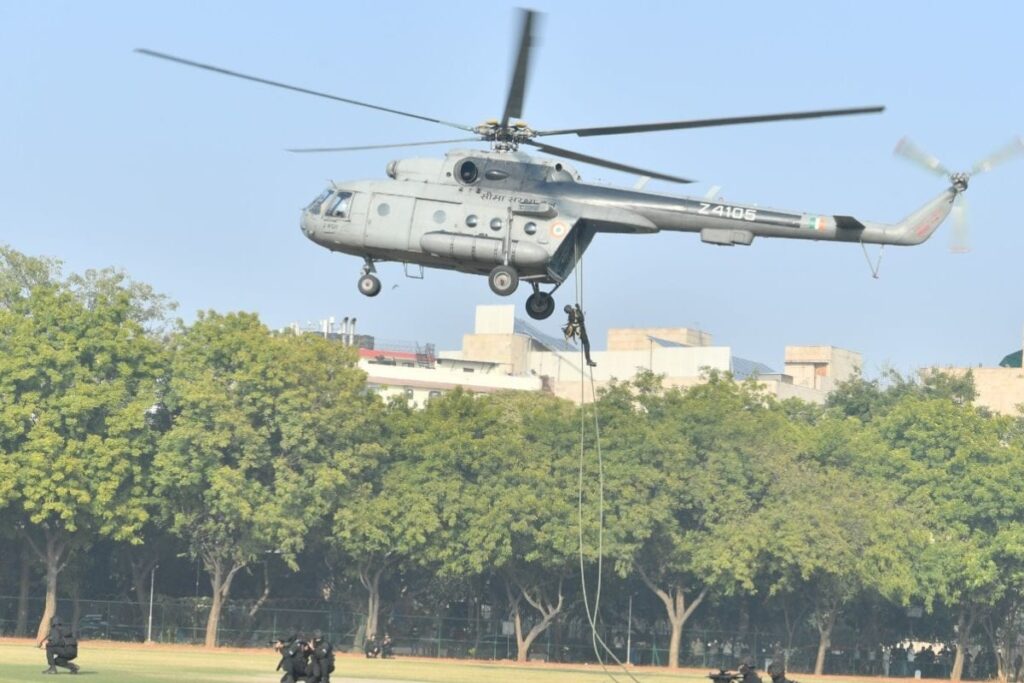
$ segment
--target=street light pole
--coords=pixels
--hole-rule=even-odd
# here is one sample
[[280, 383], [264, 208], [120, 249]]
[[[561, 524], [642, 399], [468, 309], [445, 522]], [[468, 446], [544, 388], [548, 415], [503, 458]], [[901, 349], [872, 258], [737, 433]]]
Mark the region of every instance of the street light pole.
[[154, 565], [151, 571], [150, 595], [148, 621], [146, 643], [152, 643], [152, 630], [153, 610], [154, 596], [155, 574], [158, 565]]
[[628, 611], [627, 636], [626, 657], [626, 662], [627, 664], [631, 663], [630, 655], [631, 649], [631, 636], [632, 614], [632, 608], [633, 598], [632, 594], [629, 596]]

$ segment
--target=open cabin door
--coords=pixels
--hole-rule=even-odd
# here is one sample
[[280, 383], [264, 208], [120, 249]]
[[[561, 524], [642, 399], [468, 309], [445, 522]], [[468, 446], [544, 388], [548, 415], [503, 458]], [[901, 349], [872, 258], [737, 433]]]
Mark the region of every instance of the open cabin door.
[[548, 265], [548, 274], [556, 283], [561, 283], [571, 274], [573, 269], [593, 239], [597, 230], [582, 219], [577, 221], [569, 231], [559, 247], [557, 248]]

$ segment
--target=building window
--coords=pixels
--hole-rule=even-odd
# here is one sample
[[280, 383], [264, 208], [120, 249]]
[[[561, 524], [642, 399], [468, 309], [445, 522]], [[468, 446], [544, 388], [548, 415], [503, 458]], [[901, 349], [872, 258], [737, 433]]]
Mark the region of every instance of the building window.
[[475, 371], [474, 368], [466, 367], [464, 367], [462, 368], [463, 372], [471, 373]]

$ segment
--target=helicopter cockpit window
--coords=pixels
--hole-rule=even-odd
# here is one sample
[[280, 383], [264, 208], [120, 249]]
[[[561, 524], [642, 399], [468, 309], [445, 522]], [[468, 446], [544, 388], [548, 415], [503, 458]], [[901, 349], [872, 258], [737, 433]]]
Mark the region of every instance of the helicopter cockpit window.
[[476, 164], [470, 160], [466, 160], [460, 163], [457, 169], [458, 178], [465, 184], [473, 184], [478, 178], [479, 174], [479, 170]]
[[338, 192], [335, 196], [329, 203], [325, 215], [328, 217], [347, 218], [349, 214], [352, 196], [351, 192]]
[[331, 189], [325, 190], [319, 195], [306, 207], [306, 211], [312, 214], [319, 214], [323, 203], [332, 193]]

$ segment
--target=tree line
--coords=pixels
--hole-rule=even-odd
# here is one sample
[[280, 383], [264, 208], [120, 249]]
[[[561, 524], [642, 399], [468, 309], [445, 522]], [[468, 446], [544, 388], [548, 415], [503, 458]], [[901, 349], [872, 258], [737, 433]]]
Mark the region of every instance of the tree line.
[[315, 335], [273, 334], [254, 314], [203, 312], [189, 326], [172, 320], [169, 300], [115, 270], [63, 277], [58, 263], [1, 247], [0, 266], [0, 537], [35, 566], [47, 594], [38, 636], [55, 610], [60, 584], [98, 548], [117, 548], [130, 570], [116, 580], [144, 596], [151, 567], [172, 549], [203, 567], [211, 595], [205, 642], [216, 646], [218, 620], [238, 575], [270, 562], [324, 601], [358, 592], [366, 608], [368, 634], [377, 633], [382, 606], [411, 585], [447, 595], [479, 595], [484, 587], [505, 604], [522, 661], [533, 643], [580, 599], [579, 580], [637, 583], [652, 597], [649, 616], [669, 624], [669, 667], [678, 666], [685, 628], [708, 602], [755, 599], [771, 607], [787, 652], [800, 625], [813, 623], [819, 642], [814, 671], [821, 674], [837, 624], [864, 602], [946, 615], [944, 639], [957, 644], [951, 678], [960, 679], [965, 652], [981, 631], [1004, 654], [1016, 648], [1024, 580], [1024, 422], [973, 407], [972, 380], [938, 375], [846, 381], [823, 406], [773, 399], [756, 386], [716, 372], [691, 389], [666, 388], [650, 373], [609, 386], [594, 404], [580, 408], [549, 395], [513, 392], [474, 396], [456, 389], [416, 411], [403, 401], [384, 401], [368, 389], [353, 349]]

